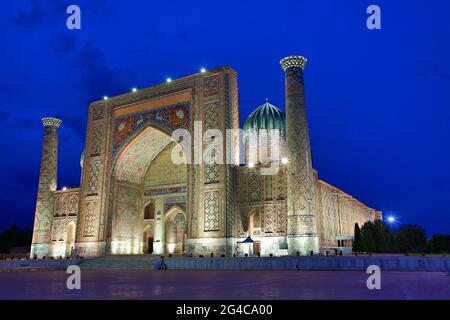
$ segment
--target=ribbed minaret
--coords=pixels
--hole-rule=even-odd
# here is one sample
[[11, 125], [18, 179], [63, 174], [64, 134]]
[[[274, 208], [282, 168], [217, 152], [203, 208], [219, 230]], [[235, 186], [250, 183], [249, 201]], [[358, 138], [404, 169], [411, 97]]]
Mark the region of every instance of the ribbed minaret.
[[58, 129], [63, 121], [50, 117], [42, 118], [44, 129], [44, 139], [42, 149], [41, 163], [39, 181], [33, 236], [30, 257], [36, 256], [41, 259], [44, 256], [48, 257], [50, 253], [50, 249], [54, 202], [53, 199], [53, 194], [57, 186], [57, 171], [58, 149]]
[[309, 133], [304, 93], [303, 70], [307, 60], [304, 56], [289, 56], [279, 61], [285, 73], [286, 117], [286, 136], [288, 161], [287, 178], [287, 236], [288, 250], [289, 254], [296, 254], [298, 251], [301, 254], [309, 254], [311, 250], [315, 253], [319, 253], [319, 245], [316, 221], [316, 207], [314, 191], [314, 179], [312, 166]]

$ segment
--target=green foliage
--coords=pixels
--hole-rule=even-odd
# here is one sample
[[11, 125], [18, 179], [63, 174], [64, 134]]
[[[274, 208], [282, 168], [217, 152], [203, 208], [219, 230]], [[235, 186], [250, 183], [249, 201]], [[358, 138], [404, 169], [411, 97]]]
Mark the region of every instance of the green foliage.
[[358, 223], [355, 223], [354, 232], [353, 251], [353, 252], [358, 253], [365, 252], [365, 246], [362, 237], [361, 231], [359, 227]]
[[425, 248], [427, 243], [426, 232], [422, 226], [410, 224], [400, 226], [398, 231], [394, 234], [396, 249], [402, 252], [412, 252], [419, 251]]
[[366, 251], [372, 253], [377, 251], [375, 238], [376, 238], [375, 232], [376, 232], [373, 222], [369, 221], [363, 225], [362, 230], [362, 239], [363, 239]]
[[23, 230], [16, 224], [12, 224], [10, 227], [0, 234], [0, 253], [9, 253], [10, 249], [14, 247], [23, 247], [31, 245], [32, 237], [32, 230], [26, 226]]
[[374, 239], [375, 245], [375, 251], [373, 252], [386, 252], [391, 251], [391, 246], [393, 241], [392, 239], [392, 235], [388, 227], [384, 224], [382, 220], [377, 220], [373, 222], [372, 230], [372, 234]]
[[388, 227], [382, 220], [377, 220], [373, 221], [369, 221], [364, 224], [361, 231], [362, 247], [362, 251], [375, 253], [390, 252], [395, 251], [395, 247], [394, 238], [393, 234]]
[[439, 234], [436, 234], [430, 239], [429, 243], [429, 247], [432, 252], [437, 253], [450, 252], [450, 235]]
[[[400, 226], [398, 230], [393, 233], [385, 223], [381, 220], [367, 221], [359, 232], [359, 226], [355, 225], [355, 237], [353, 251], [356, 252], [364, 252], [378, 253], [395, 252], [399, 253], [410, 252], [418, 252], [426, 247], [427, 242], [425, 229], [421, 226], [408, 224]], [[446, 236], [442, 235], [436, 235], [430, 242], [429, 247], [438, 252], [449, 251], [448, 244]], [[357, 240], [357, 234], [360, 233], [360, 235]]]

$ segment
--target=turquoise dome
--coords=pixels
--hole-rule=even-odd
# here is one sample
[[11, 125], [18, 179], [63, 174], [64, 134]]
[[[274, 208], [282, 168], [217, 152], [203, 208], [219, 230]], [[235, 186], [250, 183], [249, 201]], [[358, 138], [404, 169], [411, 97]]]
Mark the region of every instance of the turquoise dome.
[[285, 130], [285, 113], [275, 106], [269, 103], [267, 98], [266, 102], [251, 113], [244, 123], [243, 128], [245, 131], [255, 129], [274, 129]]

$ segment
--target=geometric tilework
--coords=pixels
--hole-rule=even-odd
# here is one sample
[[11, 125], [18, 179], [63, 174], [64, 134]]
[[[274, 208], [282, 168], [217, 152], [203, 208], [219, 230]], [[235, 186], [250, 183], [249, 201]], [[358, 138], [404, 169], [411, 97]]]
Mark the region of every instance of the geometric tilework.
[[105, 107], [102, 105], [97, 105], [93, 107], [93, 119], [96, 120], [100, 119], [104, 117], [104, 113]]
[[310, 146], [307, 117], [303, 91], [303, 72], [301, 68], [296, 67], [292, 67], [285, 70], [286, 76], [286, 127], [289, 165], [287, 175], [287, 189], [288, 219], [288, 234], [300, 236], [316, 236], [317, 234], [315, 211], [314, 182], [311, 159]]
[[101, 161], [96, 160], [92, 160], [92, 161], [89, 167], [89, 172], [88, 191], [88, 195], [94, 195], [98, 193], [99, 176], [100, 162]]
[[205, 184], [214, 183], [220, 182], [219, 181], [219, 168], [217, 162], [216, 155], [216, 151], [215, 147], [210, 147], [206, 153], [204, 169]]
[[271, 206], [265, 206], [264, 210], [265, 214], [265, 232], [268, 233], [273, 233], [275, 230], [276, 218], [275, 220], [274, 213], [274, 208]]
[[216, 102], [205, 105], [204, 110], [204, 128], [205, 130], [212, 129], [219, 129], [220, 127], [220, 117], [218, 104], [219, 103]]
[[260, 177], [262, 177], [258, 174], [249, 173], [248, 180], [248, 194], [249, 198], [248, 201], [251, 202], [256, 202], [261, 201], [261, 188]]
[[277, 232], [280, 233], [285, 233], [286, 231], [286, 209], [285, 205], [278, 205], [276, 206], [277, 214], [276, 212], [277, 222]]
[[264, 176], [265, 184], [265, 200], [272, 200], [272, 194], [273, 190], [272, 183], [272, 175], [266, 175], [268, 176]]
[[56, 188], [57, 174], [57, 163], [58, 141], [58, 128], [54, 126], [44, 126], [44, 140], [42, 148], [41, 164], [39, 180], [38, 194], [36, 208], [34, 228], [33, 239], [33, 243], [49, 243], [51, 238], [52, 228], [52, 221], [54, 213], [54, 201], [53, 192]]
[[93, 128], [91, 154], [93, 156], [99, 155], [101, 151], [102, 137], [102, 125], [98, 125]]
[[217, 95], [219, 91], [219, 81], [217, 77], [211, 77], [204, 79], [203, 87], [204, 89], [204, 96], [207, 97]]
[[169, 134], [176, 129], [188, 129], [189, 115], [187, 102], [168, 106], [152, 110], [120, 117], [115, 119], [114, 124], [113, 147], [115, 152], [128, 141], [129, 137], [150, 125], [157, 128], [161, 129]]
[[204, 231], [219, 231], [219, 194], [216, 190], [212, 192], [205, 193], [204, 204], [205, 219], [204, 226]]
[[94, 236], [95, 225], [96, 207], [96, 203], [94, 202], [88, 202], [86, 205], [84, 228], [83, 236], [85, 237], [89, 237]]

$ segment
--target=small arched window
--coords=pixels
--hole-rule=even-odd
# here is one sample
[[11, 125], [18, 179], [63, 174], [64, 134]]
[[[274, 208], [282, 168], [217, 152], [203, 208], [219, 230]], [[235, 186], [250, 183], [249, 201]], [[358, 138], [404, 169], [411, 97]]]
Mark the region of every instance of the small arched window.
[[155, 211], [154, 204], [151, 202], [145, 206], [144, 215], [144, 219], [154, 219]]
[[259, 212], [255, 212], [253, 215], [253, 227], [256, 228], [261, 228], [261, 218]]

